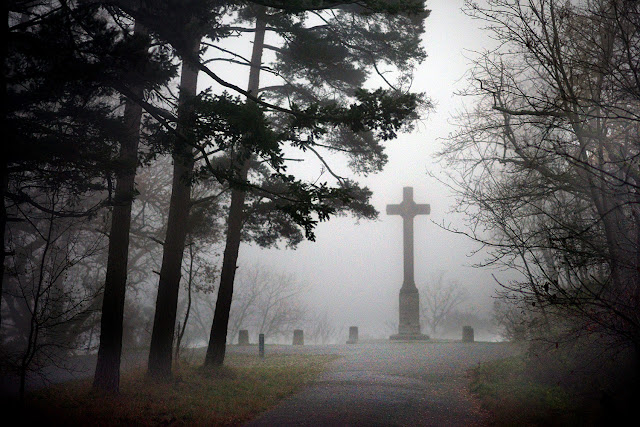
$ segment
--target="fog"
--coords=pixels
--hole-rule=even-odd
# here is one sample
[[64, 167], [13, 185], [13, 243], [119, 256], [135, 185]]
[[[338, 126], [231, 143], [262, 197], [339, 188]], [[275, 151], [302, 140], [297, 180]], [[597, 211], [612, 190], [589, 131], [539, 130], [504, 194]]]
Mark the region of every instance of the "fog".
[[455, 201], [450, 191], [427, 172], [446, 180], [435, 157], [443, 142], [454, 128], [451, 118], [464, 104], [465, 100], [454, 94], [468, 83], [465, 76], [475, 52], [490, 46], [493, 42], [477, 23], [461, 12], [462, 1], [429, 1], [428, 7], [433, 11], [427, 21], [423, 41], [428, 57], [416, 71], [412, 90], [426, 93], [435, 106], [410, 134], [400, 134], [397, 139], [386, 143], [389, 161], [382, 173], [356, 178], [373, 191], [372, 204], [380, 213], [377, 221], [357, 221], [349, 217], [339, 217], [318, 225], [315, 242], [305, 241], [295, 250], [281, 248], [266, 250], [243, 244], [240, 250], [239, 269], [256, 264], [267, 266], [276, 271], [292, 273], [308, 290], [305, 297], [308, 304], [328, 310], [346, 335], [349, 325], [359, 325], [362, 334], [381, 337], [389, 333], [389, 322], [397, 324], [399, 290], [402, 283], [402, 218], [385, 214], [386, 204], [401, 203], [403, 186], [413, 187], [415, 203], [429, 203], [432, 214], [414, 218], [415, 280], [418, 288], [427, 285], [432, 277], [442, 271], [446, 272], [445, 280], [457, 281], [469, 293], [463, 307], [489, 316], [496, 282], [492, 275], [502, 273], [472, 267], [483, 259], [482, 253], [471, 256], [480, 247], [466, 237], [444, 230], [441, 225], [464, 229], [464, 217], [449, 213]]
[[[530, 425], [534, 419], [572, 425], [617, 421], [638, 399], [640, 364], [640, 181], [639, 4], [625, 1], [432, 1], [424, 2], [166, 2], [128, 7], [128, 2], [11, 3], [8, 13], [9, 44], [5, 60], [7, 106], [0, 219], [4, 249], [0, 265], [0, 394], [21, 401], [16, 407], [32, 413], [29, 401], [61, 400], [59, 409], [78, 408], [96, 424], [94, 404], [113, 421], [137, 425], [127, 412], [153, 423], [281, 425], [295, 422], [418, 425]], [[94, 376], [89, 388], [61, 393], [46, 385]], [[294, 396], [260, 421], [259, 414], [299, 390]], [[65, 404], [79, 392], [89, 400]]]

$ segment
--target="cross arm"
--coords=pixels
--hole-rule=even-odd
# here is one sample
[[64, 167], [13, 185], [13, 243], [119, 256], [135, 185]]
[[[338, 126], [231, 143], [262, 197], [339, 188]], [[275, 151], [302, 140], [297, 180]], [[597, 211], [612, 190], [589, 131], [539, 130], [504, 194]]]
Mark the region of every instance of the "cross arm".
[[401, 209], [401, 205], [397, 204], [391, 204], [387, 205], [386, 210], [387, 215], [402, 215], [403, 213]]
[[413, 211], [415, 215], [420, 215], [424, 214], [426, 215], [430, 214], [430, 205], [428, 204], [416, 204], [414, 207]]

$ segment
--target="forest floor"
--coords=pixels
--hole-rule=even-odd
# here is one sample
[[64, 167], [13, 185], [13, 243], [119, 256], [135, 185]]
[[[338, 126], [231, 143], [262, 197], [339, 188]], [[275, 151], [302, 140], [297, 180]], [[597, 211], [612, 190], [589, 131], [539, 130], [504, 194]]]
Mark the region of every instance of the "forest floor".
[[[576, 389], [561, 383], [548, 358], [533, 361], [522, 346], [509, 343], [409, 342], [362, 342], [356, 345], [267, 345], [265, 359], [258, 357], [258, 346], [229, 346], [224, 368], [204, 371], [201, 367], [204, 354], [202, 349], [185, 352], [173, 380], [168, 383], [152, 382], [145, 377], [144, 363], [132, 364], [122, 377], [120, 395], [114, 397], [92, 393], [90, 375], [30, 392], [24, 406], [9, 408], [19, 411], [23, 425], [50, 423], [68, 425], [248, 425], [252, 426], [299, 425], [597, 425], [611, 416], [612, 410], [604, 410], [596, 395], [585, 399], [575, 394]], [[540, 367], [545, 368], [546, 377], [540, 375]]]
[[511, 357], [487, 362], [472, 368], [469, 372], [471, 392], [479, 399], [483, 406], [491, 415], [491, 424], [499, 426], [564, 426], [635, 425], [635, 421], [631, 422], [629, 416], [635, 414], [638, 401], [637, 385], [632, 374], [617, 362], [615, 367], [609, 366], [612, 362], [600, 359], [591, 360], [592, 364], [588, 369], [571, 354], [560, 351], [549, 351], [543, 355], [536, 355], [529, 352]]
[[171, 382], [155, 382], [146, 378], [144, 369], [137, 368], [123, 374], [121, 378], [120, 395], [114, 396], [92, 392], [90, 378], [64, 382], [29, 393], [22, 407], [3, 408], [11, 412], [18, 411], [17, 415], [21, 425], [147, 425], [240, 425], [252, 419], [258, 414], [272, 407], [317, 377], [326, 364], [338, 356], [328, 355], [313, 355], [271, 354], [262, 359], [253, 356], [238, 354], [229, 354], [223, 368], [204, 370], [197, 365], [182, 363]]

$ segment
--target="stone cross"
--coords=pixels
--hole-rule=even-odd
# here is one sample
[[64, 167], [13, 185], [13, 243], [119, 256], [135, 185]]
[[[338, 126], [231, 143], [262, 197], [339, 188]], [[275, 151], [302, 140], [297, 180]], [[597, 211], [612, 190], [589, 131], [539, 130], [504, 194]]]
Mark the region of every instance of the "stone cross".
[[404, 258], [404, 274], [403, 287], [415, 288], [414, 275], [414, 243], [413, 220], [416, 215], [428, 215], [430, 212], [430, 205], [426, 204], [416, 204], [413, 200], [413, 187], [403, 187], [403, 200], [401, 204], [393, 204], [387, 205], [387, 215], [400, 215], [403, 219], [403, 236]]
[[417, 288], [414, 279], [414, 243], [413, 220], [416, 215], [426, 215], [430, 213], [430, 205], [426, 204], [416, 204], [413, 199], [413, 187], [403, 187], [403, 201], [399, 204], [393, 204], [387, 205], [387, 215], [400, 215], [403, 219], [404, 274], [403, 283], [400, 292], [399, 334], [391, 337], [393, 339], [428, 339], [428, 336], [420, 334], [419, 315], [419, 297]]

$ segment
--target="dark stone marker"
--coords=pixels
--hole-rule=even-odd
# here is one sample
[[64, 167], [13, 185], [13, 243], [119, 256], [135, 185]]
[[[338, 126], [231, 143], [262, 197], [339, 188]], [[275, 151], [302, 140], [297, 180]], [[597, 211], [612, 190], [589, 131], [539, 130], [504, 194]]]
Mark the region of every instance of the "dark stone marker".
[[248, 330], [239, 330], [238, 345], [249, 345], [249, 337]]
[[303, 330], [299, 329], [295, 329], [293, 332], [293, 345], [304, 345], [304, 341]]
[[347, 340], [347, 344], [356, 344], [358, 341], [358, 327], [356, 326], [351, 326], [349, 329], [349, 339]]
[[470, 326], [465, 326], [463, 327], [462, 336], [462, 341], [465, 342], [474, 342], [474, 329]]
[[259, 354], [260, 358], [264, 358], [265, 353], [264, 334], [259, 334]]

